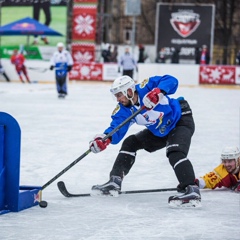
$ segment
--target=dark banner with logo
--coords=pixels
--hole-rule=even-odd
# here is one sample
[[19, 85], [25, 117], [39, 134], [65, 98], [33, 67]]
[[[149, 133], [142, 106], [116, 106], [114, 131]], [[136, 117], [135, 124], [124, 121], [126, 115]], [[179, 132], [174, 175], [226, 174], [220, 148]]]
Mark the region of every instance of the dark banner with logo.
[[165, 54], [166, 60], [170, 60], [173, 53], [176, 49], [179, 55], [180, 61], [188, 63], [195, 63], [195, 56], [198, 50], [201, 51], [203, 46], [207, 47], [211, 57], [213, 43], [215, 6], [208, 4], [201, 5], [187, 4], [173, 4], [157, 3], [156, 30], [156, 45], [157, 51], [156, 55], [158, 55], [160, 51]]

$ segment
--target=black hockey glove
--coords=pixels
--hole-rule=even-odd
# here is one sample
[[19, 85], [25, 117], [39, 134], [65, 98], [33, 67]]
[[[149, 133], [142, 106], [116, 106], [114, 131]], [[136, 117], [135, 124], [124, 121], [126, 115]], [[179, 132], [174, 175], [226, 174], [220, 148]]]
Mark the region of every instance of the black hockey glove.
[[72, 65], [68, 65], [70, 66], [67, 66], [67, 70], [68, 72], [72, 70]]
[[234, 184], [234, 186], [230, 189], [238, 193], [240, 193], [240, 179], [235, 186]]
[[52, 64], [50, 67], [50, 70], [53, 70], [54, 68], [54, 66]]
[[196, 178], [194, 181], [197, 186], [199, 187], [199, 180]]

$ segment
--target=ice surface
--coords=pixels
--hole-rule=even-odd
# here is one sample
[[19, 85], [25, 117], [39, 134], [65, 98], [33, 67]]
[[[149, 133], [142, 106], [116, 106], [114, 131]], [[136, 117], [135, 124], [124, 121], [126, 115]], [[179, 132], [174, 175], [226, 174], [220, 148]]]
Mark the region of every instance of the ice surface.
[[[167, 201], [169, 196], [176, 192], [170, 192], [124, 195], [118, 198], [104, 197], [93, 197], [69, 199], [65, 198], [59, 193], [56, 184], [59, 180], [64, 181], [71, 192], [78, 193], [89, 193], [92, 185], [106, 182], [120, 145], [109, 146], [107, 150], [99, 154], [91, 153], [83, 159], [43, 191], [43, 199], [48, 201], [48, 207], [44, 209], [37, 206], [17, 213], [10, 213], [0, 216], [0, 240], [7, 240], [99, 240], [123, 240], [157, 239], [170, 240], [210, 240], [214, 239], [239, 240], [240, 236], [239, 226], [240, 218], [240, 194], [236, 194], [226, 189], [210, 190], [202, 190], [202, 209], [172, 209], [168, 207]], [[110, 83], [85, 82], [69, 84], [69, 95], [64, 99], [58, 99], [54, 84], [25, 84], [0, 82], [0, 111], [9, 113], [17, 120], [21, 128], [21, 185], [37, 185], [42, 186], [76, 159], [88, 149], [88, 143], [96, 133], [102, 133], [111, 120], [110, 116], [116, 104], [109, 92]], [[184, 96], [189, 102], [193, 110], [196, 126], [189, 155], [194, 167], [196, 176], [200, 176], [210, 171], [219, 164], [220, 152], [225, 145], [239, 145], [240, 136], [239, 132], [240, 124], [240, 93], [239, 88], [192, 87], [180, 86], [175, 96]], [[124, 179], [122, 190], [131, 190], [157, 188], [169, 188], [176, 187], [177, 181], [165, 155], [165, 149], [151, 154], [143, 151], [138, 152], [137, 160], [130, 173]], [[128, 134], [134, 133], [143, 128], [139, 126], [132, 126]]]

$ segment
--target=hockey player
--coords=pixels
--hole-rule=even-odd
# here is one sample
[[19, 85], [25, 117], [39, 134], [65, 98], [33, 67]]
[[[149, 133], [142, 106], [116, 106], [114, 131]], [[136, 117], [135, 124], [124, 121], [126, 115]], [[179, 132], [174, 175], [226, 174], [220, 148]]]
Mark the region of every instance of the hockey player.
[[29, 79], [27, 71], [25, 65], [24, 66], [25, 59], [23, 55], [23, 54], [20, 53], [19, 54], [17, 49], [13, 50], [13, 55], [11, 57], [11, 63], [15, 65], [16, 70], [19, 76], [21, 82], [24, 83], [23, 76], [22, 78], [22, 73], [23, 73], [28, 83], [31, 83]]
[[[117, 144], [123, 139], [129, 128], [134, 123], [145, 126], [145, 129], [133, 135], [128, 136], [123, 142], [112, 169], [110, 173], [110, 180], [106, 183], [102, 185], [96, 185], [92, 187], [92, 194], [114, 195], [121, 190], [121, 185], [124, 178], [129, 172], [135, 161], [137, 151], [143, 149], [149, 152], [153, 152], [166, 147], [166, 154], [179, 182], [178, 190], [179, 194], [169, 197], [169, 205], [173, 207], [184, 206], [188, 207], [201, 206], [201, 197], [198, 186], [194, 183], [195, 177], [194, 171], [190, 161], [187, 157], [195, 127], [191, 109], [187, 101], [182, 97], [178, 99], [169, 98], [169, 95], [174, 94], [178, 87], [178, 80], [172, 76], [166, 75], [164, 76], [155, 76], [145, 80], [141, 83], [136, 85], [133, 79], [128, 76], [123, 76], [116, 79], [113, 83], [111, 89], [112, 94], [116, 97], [118, 103], [112, 114], [112, 121], [109, 127], [102, 134], [96, 135], [92, 141], [88, 144], [93, 153], [98, 153], [104, 150], [110, 144]], [[104, 141], [102, 139], [117, 126], [136, 111], [142, 106], [146, 106], [139, 115], [122, 127], [108, 139]]]
[[196, 182], [202, 190], [204, 188], [212, 189], [224, 187], [229, 188], [239, 193], [240, 193], [240, 153], [238, 147], [234, 147], [230, 146], [232, 147], [226, 147], [222, 150], [221, 157], [221, 164], [214, 169], [213, 171], [206, 174], [198, 179], [196, 179]]
[[0, 62], [0, 74], [2, 74], [5, 78], [7, 82], [10, 82], [10, 80], [3, 67], [1, 63], [1, 60]]
[[53, 55], [50, 61], [51, 67], [50, 65], [50, 70], [52, 70], [55, 68], [56, 83], [58, 95], [59, 98], [64, 98], [67, 94], [67, 73], [72, 70], [73, 61], [72, 57], [68, 51], [64, 49], [64, 44], [60, 42], [57, 45], [57, 50]]

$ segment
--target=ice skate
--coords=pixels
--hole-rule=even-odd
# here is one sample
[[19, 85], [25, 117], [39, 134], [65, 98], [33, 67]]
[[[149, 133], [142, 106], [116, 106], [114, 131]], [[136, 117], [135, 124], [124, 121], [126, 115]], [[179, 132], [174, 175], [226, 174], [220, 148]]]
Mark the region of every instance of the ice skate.
[[65, 94], [61, 93], [59, 93], [58, 98], [64, 99], [65, 98]]
[[121, 177], [117, 176], [111, 176], [110, 180], [106, 183], [102, 185], [94, 185], [92, 188], [91, 196], [109, 196], [118, 197], [119, 193], [121, 190], [121, 185], [122, 181]]
[[201, 203], [201, 197], [199, 187], [196, 185], [191, 185], [187, 186], [184, 193], [169, 197], [168, 203], [171, 208], [199, 208], [202, 206]]

